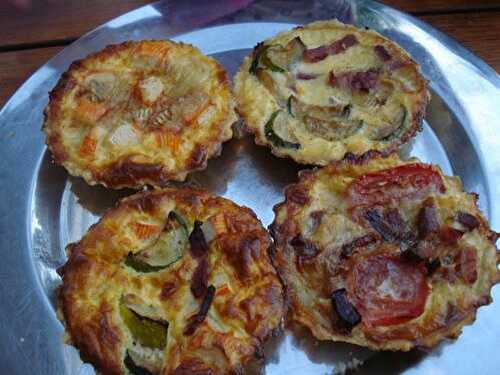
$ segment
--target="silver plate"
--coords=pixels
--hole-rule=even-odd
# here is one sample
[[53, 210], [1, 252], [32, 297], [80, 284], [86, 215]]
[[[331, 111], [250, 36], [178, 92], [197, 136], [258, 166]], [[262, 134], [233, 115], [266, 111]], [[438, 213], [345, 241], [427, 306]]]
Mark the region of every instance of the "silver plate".
[[[233, 74], [243, 58], [257, 42], [295, 25], [319, 19], [336, 18], [375, 29], [397, 41], [408, 50], [422, 66], [425, 75], [431, 82], [433, 94], [423, 131], [416, 139], [410, 154], [440, 165], [446, 172], [460, 175], [466, 189], [480, 193], [480, 205], [495, 230], [500, 229], [500, 183], [500, 138], [496, 130], [500, 116], [500, 79], [494, 70], [448, 37], [412, 17], [371, 1], [322, 0], [310, 1], [275, 0], [271, 1], [166, 1], [143, 7], [110, 21], [66, 48], [42, 67], [21, 87], [0, 112], [0, 183], [3, 198], [0, 202], [0, 361], [2, 374], [93, 374], [92, 367], [80, 361], [77, 350], [62, 343], [62, 327], [54, 313], [54, 290], [61, 281], [54, 270], [65, 262], [64, 247], [68, 242], [77, 240], [102, 213], [130, 191], [113, 191], [86, 185], [81, 179], [69, 177], [63, 169], [52, 164], [41, 133], [42, 111], [48, 100], [47, 93], [72, 61], [109, 44], [131, 39], [170, 38], [191, 43], [216, 58]], [[315, 342], [307, 332], [290, 332], [268, 344], [265, 374], [310, 374], [337, 373], [360, 363], [359, 373], [458, 374], [496, 374], [500, 365], [497, 349], [500, 342], [499, 289], [493, 288], [494, 303], [479, 310], [476, 322], [467, 328], [456, 342], [443, 344], [428, 354], [415, 351], [408, 353], [375, 353], [351, 345]], [[267, 149], [255, 146], [250, 137], [227, 142], [220, 157], [209, 162], [208, 169], [189, 178], [216, 193], [253, 208], [266, 226], [273, 220], [272, 206], [281, 200], [283, 187], [296, 180], [297, 164], [271, 156]]]

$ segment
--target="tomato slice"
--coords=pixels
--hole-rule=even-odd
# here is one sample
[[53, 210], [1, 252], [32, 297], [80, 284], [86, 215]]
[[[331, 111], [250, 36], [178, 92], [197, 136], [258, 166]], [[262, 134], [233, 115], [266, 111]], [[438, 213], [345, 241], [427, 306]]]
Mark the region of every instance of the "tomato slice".
[[429, 287], [426, 280], [426, 271], [423, 265], [408, 262], [392, 255], [376, 255], [365, 259], [355, 264], [348, 278], [348, 291], [351, 301], [362, 316], [362, 321], [369, 326], [385, 326], [403, 323], [419, 316], [423, 313], [427, 297], [429, 293]]
[[347, 197], [350, 207], [369, 206], [380, 204], [396, 203], [404, 199], [424, 197], [433, 192], [443, 193], [446, 191], [442, 177], [439, 173], [433, 166], [417, 163], [412, 164], [407, 164], [363, 175], [355, 179], [349, 186], [347, 190]]

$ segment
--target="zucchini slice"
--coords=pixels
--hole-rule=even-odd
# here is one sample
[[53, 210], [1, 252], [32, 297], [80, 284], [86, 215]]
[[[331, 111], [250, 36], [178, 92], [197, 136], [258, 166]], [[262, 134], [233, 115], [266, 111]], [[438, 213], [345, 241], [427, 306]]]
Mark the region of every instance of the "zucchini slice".
[[188, 243], [188, 226], [184, 218], [176, 212], [170, 211], [167, 222], [164, 230], [153, 245], [135, 254], [129, 253], [124, 264], [139, 272], [147, 273], [160, 271], [173, 264], [183, 256]]
[[299, 37], [297, 37], [288, 42], [286, 46], [278, 45], [268, 45], [260, 44], [256, 46], [253, 60], [249, 70], [249, 73], [256, 74], [259, 67], [260, 66], [270, 71], [283, 73], [287, 71], [298, 61], [302, 58], [303, 53], [306, 49], [305, 45]]
[[272, 115], [265, 125], [264, 129], [267, 140], [277, 147], [285, 148], [298, 149], [300, 148], [300, 143], [295, 143], [285, 140], [278, 136], [274, 130], [273, 125], [274, 127], [274, 122], [276, 118], [280, 112], [280, 110], [276, 110]]
[[274, 46], [267, 46], [266, 50], [262, 53], [261, 58], [261, 62], [264, 67], [274, 72], [278, 72], [282, 73], [286, 71], [285, 69], [275, 64], [271, 58], [269, 56], [270, 51], [272, 51], [278, 47]]
[[141, 345], [147, 348], [156, 349], [162, 349], [166, 346], [167, 340], [168, 322], [161, 322], [142, 316], [127, 306], [122, 297], [120, 304], [120, 316], [129, 330], [133, 338]]
[[305, 45], [299, 37], [296, 37], [289, 41], [285, 46], [277, 45], [270, 46], [265, 53], [262, 61], [265, 66], [274, 71], [277, 71], [276, 68], [283, 72], [291, 69], [293, 65], [302, 59], [303, 54], [306, 49]]
[[362, 120], [354, 120], [338, 117], [334, 117], [327, 120], [306, 115], [304, 118], [304, 123], [306, 127], [312, 134], [330, 141], [341, 140], [353, 135], [363, 127], [364, 123]]
[[287, 103], [288, 111], [291, 117], [300, 119], [309, 132], [319, 137], [329, 140], [338, 140], [346, 138], [352, 135], [361, 129], [364, 123], [360, 120], [351, 118], [352, 104], [331, 106], [320, 106], [301, 103], [295, 96], [290, 96]]
[[254, 49], [254, 58], [248, 71], [252, 74], [256, 74], [262, 58], [265, 53], [270, 46], [268, 45], [264, 45], [261, 41]]
[[387, 128], [384, 130], [383, 128], [378, 130], [377, 134], [371, 137], [372, 140], [380, 141], [385, 142], [389, 142], [401, 136], [407, 128], [406, 121], [407, 123], [408, 112], [406, 108], [401, 104], [400, 110], [397, 114], [392, 122], [387, 124]]
[[290, 95], [287, 101], [287, 110], [290, 116], [295, 118], [295, 106], [296, 98], [292, 95]]
[[398, 127], [390, 134], [381, 139], [383, 141], [391, 141], [397, 138], [402, 135], [402, 134], [406, 129], [405, 123], [406, 123], [408, 112], [406, 108], [402, 106], [402, 116], [398, 119], [397, 120]]
[[268, 53], [269, 49], [275, 49], [281, 47], [278, 45], [262, 45], [257, 47], [254, 59], [251, 65], [249, 72], [253, 74], [257, 73], [258, 68], [262, 66], [264, 68], [276, 72], [284, 72], [286, 70], [277, 65], [269, 58]]

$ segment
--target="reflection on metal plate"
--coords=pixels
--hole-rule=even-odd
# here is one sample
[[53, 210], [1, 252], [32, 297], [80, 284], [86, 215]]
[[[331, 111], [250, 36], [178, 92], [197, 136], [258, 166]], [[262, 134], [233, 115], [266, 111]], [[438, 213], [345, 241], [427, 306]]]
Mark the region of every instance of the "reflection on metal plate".
[[[62, 327], [55, 315], [55, 290], [61, 281], [55, 270], [65, 262], [64, 246], [78, 240], [93, 223], [120, 198], [132, 194], [131, 190], [114, 191], [86, 185], [82, 179], [69, 177], [63, 168], [54, 165], [43, 145], [44, 139], [40, 130], [43, 109], [47, 102], [47, 93], [72, 61], [109, 44], [129, 39], [172, 38], [194, 44], [217, 59], [234, 75], [242, 59], [258, 41], [298, 24], [332, 17], [373, 28], [401, 43], [423, 67], [424, 74], [430, 79], [433, 92], [423, 131], [404, 152], [405, 156], [416, 156], [424, 161], [439, 164], [446, 174], [456, 173], [463, 179], [465, 188], [480, 193], [480, 205], [495, 229], [500, 229], [499, 203], [493, 198], [500, 194], [500, 138], [493, 130], [499, 117], [499, 78], [493, 70], [447, 37], [410, 17], [374, 2], [338, 0], [293, 1], [289, 0], [225, 2], [227, 1], [190, 1], [181, 2], [167, 1], [144, 7], [120, 17], [86, 35], [53, 58], [27, 81], [0, 112], [0, 176], [5, 199], [0, 203], [0, 248], [2, 252], [0, 267], [0, 351], [3, 372], [11, 374], [94, 374], [92, 367], [81, 362], [77, 350], [62, 343]], [[475, 324], [466, 328], [458, 341], [443, 344], [429, 354], [413, 351], [409, 353], [377, 353], [351, 345], [339, 343], [318, 343], [305, 329], [290, 327], [283, 336], [271, 340], [266, 346], [267, 359], [264, 368], [265, 374], [323, 374], [340, 373], [357, 366], [359, 373], [466, 374], [479, 371], [484, 374], [494, 374], [500, 366], [500, 358], [495, 354], [500, 338], [499, 304], [497, 300], [493, 305], [480, 309]], [[206, 170], [189, 176], [189, 181], [252, 208], [266, 226], [273, 220], [272, 206], [282, 200], [283, 188], [296, 180], [300, 166], [289, 160], [274, 158], [266, 148], [256, 146], [251, 136], [226, 142], [221, 156], [210, 161]], [[498, 289], [494, 289], [494, 300], [498, 295]]]

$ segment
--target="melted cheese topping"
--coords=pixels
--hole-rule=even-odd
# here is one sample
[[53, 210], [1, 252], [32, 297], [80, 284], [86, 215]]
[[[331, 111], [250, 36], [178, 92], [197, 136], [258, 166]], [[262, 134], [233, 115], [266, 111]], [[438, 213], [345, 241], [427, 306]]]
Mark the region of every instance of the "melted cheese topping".
[[101, 183], [109, 187], [138, 187], [145, 184], [163, 185], [169, 180], [183, 180], [188, 172], [204, 168], [209, 157], [220, 151], [221, 143], [232, 137], [231, 125], [236, 119], [233, 100], [226, 73], [216, 61], [203, 55], [192, 46], [165, 41], [143, 41], [111, 46], [76, 63], [63, 76], [51, 95], [51, 99], [47, 108], [44, 129], [47, 134], [47, 143], [56, 161], [64, 165], [71, 174], [82, 176], [90, 184]]

